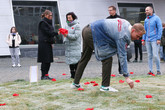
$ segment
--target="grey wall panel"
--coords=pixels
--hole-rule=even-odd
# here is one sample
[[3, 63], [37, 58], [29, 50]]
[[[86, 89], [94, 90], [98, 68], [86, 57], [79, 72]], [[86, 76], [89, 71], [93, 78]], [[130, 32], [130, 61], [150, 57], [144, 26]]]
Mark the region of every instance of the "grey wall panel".
[[107, 17], [109, 15], [108, 12], [108, 6], [112, 4], [111, 3], [109, 0], [59, 0], [59, 6], [62, 23], [62, 26], [65, 26], [66, 24], [66, 19], [65, 15], [69, 12], [76, 12], [74, 13], [78, 16], [80, 24], [81, 24], [81, 27], [83, 27], [87, 24], [99, 19], [103, 19]]

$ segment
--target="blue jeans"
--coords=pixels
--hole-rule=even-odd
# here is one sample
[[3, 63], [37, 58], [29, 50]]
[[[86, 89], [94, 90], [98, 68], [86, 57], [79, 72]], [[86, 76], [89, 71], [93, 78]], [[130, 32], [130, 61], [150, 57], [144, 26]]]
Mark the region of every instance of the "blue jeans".
[[154, 42], [146, 42], [147, 53], [148, 55], [148, 59], [149, 71], [153, 72], [152, 68], [153, 66], [153, 61], [152, 61], [154, 57], [156, 65], [157, 69], [157, 71], [160, 71], [160, 60], [159, 56], [158, 52], [159, 54], [159, 49], [160, 45], [158, 45], [156, 41], [152, 41]]

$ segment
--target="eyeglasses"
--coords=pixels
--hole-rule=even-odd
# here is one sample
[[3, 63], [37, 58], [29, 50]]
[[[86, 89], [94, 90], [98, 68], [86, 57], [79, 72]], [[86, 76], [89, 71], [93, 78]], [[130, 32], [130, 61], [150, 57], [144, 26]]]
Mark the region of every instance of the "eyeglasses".
[[54, 15], [50, 15], [48, 16], [52, 16]]
[[107, 10], [110, 11], [114, 11], [112, 10]]

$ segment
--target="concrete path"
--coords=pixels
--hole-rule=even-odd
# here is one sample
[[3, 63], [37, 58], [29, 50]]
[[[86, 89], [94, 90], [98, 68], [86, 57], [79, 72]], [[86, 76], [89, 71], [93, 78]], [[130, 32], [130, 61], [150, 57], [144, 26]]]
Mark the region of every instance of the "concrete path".
[[[11, 67], [11, 58], [9, 57], [4, 58], [0, 57], [0, 74], [1, 78], [0, 79], [0, 83], [22, 79], [28, 81], [29, 81], [29, 74], [30, 66], [33, 66], [38, 65], [39, 71], [39, 80], [41, 75], [40, 68], [40, 63], [37, 63], [37, 58], [28, 58], [26, 57], [20, 58], [22, 67], [14, 67], [16, 68]], [[66, 64], [65, 63], [65, 56], [57, 56], [55, 57], [54, 58], [54, 63], [51, 64], [50, 70], [49, 75], [50, 73], [50, 77], [53, 77], [58, 80], [61, 79], [66, 79], [70, 78], [69, 66]], [[101, 62], [97, 61], [94, 55], [93, 55], [84, 72], [83, 77], [91, 77], [89, 78], [96, 77], [101, 77], [101, 66], [102, 68]], [[130, 72], [134, 72], [134, 75], [146, 75], [149, 70], [148, 69], [147, 58], [147, 54], [145, 53], [143, 53], [143, 62], [141, 63], [137, 63], [129, 62], [128, 65], [128, 71]], [[118, 75], [118, 63], [117, 58], [115, 55], [113, 58], [112, 74], [114, 74]], [[161, 63], [161, 72], [164, 73], [165, 73], [165, 62]], [[156, 67], [154, 62], [153, 65], [153, 70], [156, 74]], [[61, 75], [64, 73], [68, 74], [65, 76]], [[133, 57], [131, 60], [132, 62], [134, 59], [134, 54]]]

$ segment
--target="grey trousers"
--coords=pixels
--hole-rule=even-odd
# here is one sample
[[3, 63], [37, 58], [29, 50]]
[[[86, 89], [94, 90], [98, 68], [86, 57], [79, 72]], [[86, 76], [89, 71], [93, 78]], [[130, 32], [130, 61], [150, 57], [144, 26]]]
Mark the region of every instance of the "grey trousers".
[[[74, 82], [75, 84], [79, 84], [81, 78], [83, 74], [84, 70], [92, 55], [94, 49], [93, 40], [91, 29], [89, 25], [88, 25], [85, 27], [84, 28], [82, 32], [83, 42], [83, 49], [82, 56], [78, 64], [78, 65], [75, 76]], [[109, 58], [102, 61], [102, 86], [108, 87], [110, 84], [111, 71], [112, 65], [112, 57]]]
[[20, 64], [19, 53], [20, 50], [19, 47], [15, 48], [9, 48], [11, 56], [12, 61], [12, 65], [13, 64], [17, 65]]

